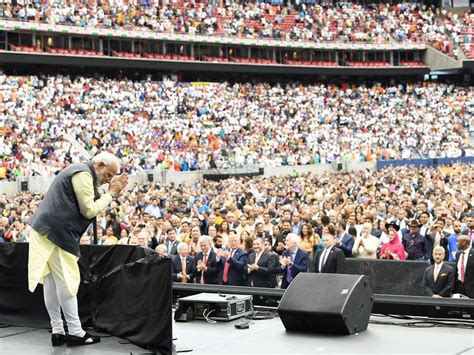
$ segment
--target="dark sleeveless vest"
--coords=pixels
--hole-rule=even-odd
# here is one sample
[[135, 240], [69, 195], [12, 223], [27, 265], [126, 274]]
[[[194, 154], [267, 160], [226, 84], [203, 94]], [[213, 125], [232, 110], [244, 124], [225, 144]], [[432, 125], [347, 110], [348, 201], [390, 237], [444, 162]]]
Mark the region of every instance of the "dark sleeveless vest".
[[62, 249], [75, 255], [80, 256], [79, 245], [80, 239], [88, 227], [96, 218], [86, 219], [80, 212], [79, 205], [72, 184], [72, 176], [77, 173], [87, 171], [92, 175], [94, 187], [95, 201], [100, 197], [97, 188], [97, 177], [92, 162], [74, 164], [61, 171], [54, 179], [39, 207], [27, 223], [40, 234], [47, 234], [48, 239]]

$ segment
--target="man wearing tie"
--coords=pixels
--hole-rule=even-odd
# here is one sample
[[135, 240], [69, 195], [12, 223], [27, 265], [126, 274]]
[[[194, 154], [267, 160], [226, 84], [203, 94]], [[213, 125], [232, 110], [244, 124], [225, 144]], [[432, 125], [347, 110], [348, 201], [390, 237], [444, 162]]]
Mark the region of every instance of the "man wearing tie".
[[173, 256], [178, 254], [177, 248], [179, 243], [179, 242], [176, 238], [177, 234], [175, 229], [171, 228], [167, 231], [167, 237], [164, 243], [167, 248], [168, 252], [168, 255]]
[[425, 289], [427, 295], [435, 298], [450, 297], [454, 287], [454, 270], [450, 266], [443, 262], [445, 258], [445, 249], [441, 246], [436, 246], [433, 250], [433, 257], [435, 264], [426, 268], [423, 276], [422, 285]]
[[196, 283], [205, 284], [218, 284], [218, 277], [220, 269], [220, 263], [215, 252], [211, 249], [211, 238], [208, 236], [201, 236], [199, 242], [201, 250], [200, 252], [196, 254], [193, 266], [193, 271], [195, 275], [195, 279]]
[[324, 249], [317, 252], [314, 263], [314, 268], [315, 272], [324, 273], [344, 273], [345, 261], [345, 256], [343, 252], [339, 249], [334, 246], [335, 242], [334, 236], [330, 234], [325, 234], [322, 238]]
[[474, 251], [471, 247], [471, 242], [468, 236], [462, 235], [458, 239], [458, 250], [456, 254], [455, 261], [456, 270], [455, 283], [454, 293], [458, 293], [469, 297], [470, 298], [474, 298]]
[[259, 287], [267, 287], [269, 288], [274, 287], [272, 278], [276, 265], [276, 259], [269, 253], [264, 250], [263, 238], [256, 238], [253, 242], [254, 253], [250, 254], [248, 259], [248, 263], [245, 267], [245, 272], [248, 276], [247, 281], [248, 286]]
[[193, 265], [194, 258], [191, 256], [189, 256], [189, 248], [186, 243], [180, 242], [177, 247], [178, 255], [173, 256], [172, 263], [172, 278], [173, 282], [178, 282], [185, 283], [192, 282], [194, 278]]
[[474, 212], [471, 212], [468, 216], [466, 222], [467, 227], [462, 233], [463, 235], [467, 235], [469, 238], [471, 242], [471, 248], [473, 248], [474, 246]]
[[234, 233], [229, 236], [229, 244], [230, 250], [225, 250], [220, 253], [222, 255], [221, 262], [224, 265], [221, 277], [220, 278], [220, 283], [224, 285], [242, 286], [246, 286], [246, 278], [244, 272], [244, 268], [248, 261], [248, 255], [246, 252], [239, 248], [240, 244], [240, 237]]
[[282, 252], [282, 256], [279, 259], [279, 264], [276, 269], [276, 273], [283, 273], [283, 276], [281, 288], [286, 289], [295, 277], [301, 272], [307, 272], [308, 266], [309, 255], [306, 251], [298, 247], [300, 241], [300, 237], [294, 233], [290, 233], [286, 236], [285, 245], [286, 250]]

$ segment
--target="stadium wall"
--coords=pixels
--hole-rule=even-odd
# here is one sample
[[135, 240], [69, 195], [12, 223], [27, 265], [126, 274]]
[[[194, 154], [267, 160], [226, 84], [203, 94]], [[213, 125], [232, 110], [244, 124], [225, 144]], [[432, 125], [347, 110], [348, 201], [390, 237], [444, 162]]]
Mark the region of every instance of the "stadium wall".
[[[349, 172], [353, 171], [382, 169], [387, 167], [408, 166], [423, 166], [427, 167], [431, 166], [435, 167], [458, 162], [463, 163], [470, 164], [474, 163], [474, 157], [460, 157], [456, 158], [420, 159], [359, 162], [352, 161], [334, 162], [331, 164], [317, 164], [294, 166], [268, 167], [263, 169], [263, 176], [267, 177], [278, 176], [290, 176], [294, 174], [312, 173], [319, 174], [334, 172]], [[136, 185], [140, 185], [146, 182], [184, 184], [189, 185], [204, 177], [202, 175], [214, 173], [216, 169], [211, 170], [206, 170], [182, 172], [163, 170], [146, 171], [130, 175], [128, 188], [132, 188]], [[22, 177], [13, 182], [0, 182], [0, 193], [5, 193], [8, 197], [26, 189], [35, 193], [41, 193], [47, 190], [54, 177], [36, 177], [26, 178]], [[241, 169], [223, 170], [217, 169], [219, 173], [224, 173], [245, 172], [245, 169]], [[248, 169], [249, 173], [254, 170]]]
[[376, 166], [377, 170], [389, 167], [405, 166], [405, 165], [418, 167], [422, 166], [427, 167], [436, 167], [440, 165], [444, 165], [454, 163], [461, 163], [470, 164], [474, 163], [474, 157], [473, 156], [469, 157], [446, 158], [428, 159], [421, 159], [399, 160], [377, 161]]
[[[163, 170], [150, 170], [130, 175], [128, 188], [132, 188], [136, 185], [140, 185], [148, 182], [163, 183], [186, 184], [190, 185], [196, 181], [203, 178], [203, 175], [215, 173], [216, 170], [220, 173], [245, 173], [246, 169], [236, 169], [228, 170], [214, 169], [212, 170], [206, 170], [182, 172]], [[343, 163], [323, 164], [316, 164], [295, 166], [267, 167], [263, 169], [263, 176], [267, 177], [276, 176], [288, 176], [295, 173], [299, 174], [306, 173], [311, 173], [320, 174], [328, 172], [365, 170], [368, 169], [373, 171], [376, 167], [376, 162], [341, 162]], [[41, 193], [47, 190], [54, 177], [34, 177], [26, 178], [22, 177], [13, 182], [0, 182], [0, 193], [4, 193], [11, 196], [25, 189], [35, 193]], [[248, 173], [255, 171], [255, 167], [247, 169]]]
[[446, 70], [459, 69], [462, 67], [462, 63], [455, 59], [428, 45], [425, 57], [425, 61], [432, 71], [442, 70]]

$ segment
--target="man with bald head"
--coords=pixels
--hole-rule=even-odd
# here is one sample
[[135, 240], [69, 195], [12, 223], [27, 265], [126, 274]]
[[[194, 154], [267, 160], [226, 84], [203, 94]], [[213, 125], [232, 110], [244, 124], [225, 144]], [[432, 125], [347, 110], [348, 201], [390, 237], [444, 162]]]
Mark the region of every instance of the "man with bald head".
[[426, 295], [434, 298], [449, 297], [451, 296], [454, 286], [454, 270], [448, 264], [444, 263], [445, 255], [445, 249], [441, 246], [436, 246], [433, 250], [432, 254], [433, 256], [434, 264], [426, 268], [423, 277], [422, 286], [424, 286]]
[[[126, 174], [114, 178], [120, 168], [120, 162], [115, 156], [109, 153], [104, 152], [97, 155], [90, 161], [70, 165], [59, 173], [53, 181], [40, 205], [28, 222], [31, 227], [29, 249], [28, 275], [30, 292], [34, 291], [38, 283], [43, 283], [44, 297], [46, 307], [51, 320], [52, 332], [52, 346], [58, 346], [65, 343], [69, 346], [85, 345], [99, 342], [100, 338], [87, 334], [82, 328], [78, 314], [77, 295], [80, 282], [80, 276], [77, 260], [80, 255], [79, 246], [81, 237], [90, 225], [95, 222], [96, 216], [107, 208], [114, 198], [116, 198], [128, 183], [128, 178]], [[109, 183], [109, 191], [101, 196], [98, 191], [99, 186]], [[60, 311], [64, 314], [68, 327], [68, 334], [65, 333]]]
[[455, 284], [454, 293], [458, 293], [469, 297], [470, 298], [474, 298], [474, 251], [471, 247], [471, 241], [468, 236], [464, 235], [460, 235], [457, 242], [458, 250], [455, 257], [455, 268], [456, 272], [455, 279]]

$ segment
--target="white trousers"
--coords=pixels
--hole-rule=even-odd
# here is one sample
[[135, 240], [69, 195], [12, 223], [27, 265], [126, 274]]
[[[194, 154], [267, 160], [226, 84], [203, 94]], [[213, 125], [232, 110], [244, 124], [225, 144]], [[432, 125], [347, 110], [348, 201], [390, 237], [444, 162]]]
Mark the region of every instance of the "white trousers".
[[59, 253], [59, 248], [55, 248], [48, 261], [50, 272], [44, 279], [44, 299], [47, 310], [51, 320], [52, 334], [65, 334], [63, 323], [61, 316], [61, 309], [62, 309], [68, 328], [68, 334], [76, 336], [82, 337], [86, 334], [82, 328], [78, 314], [78, 308], [77, 297], [71, 294], [67, 286], [61, 265], [61, 259]]

